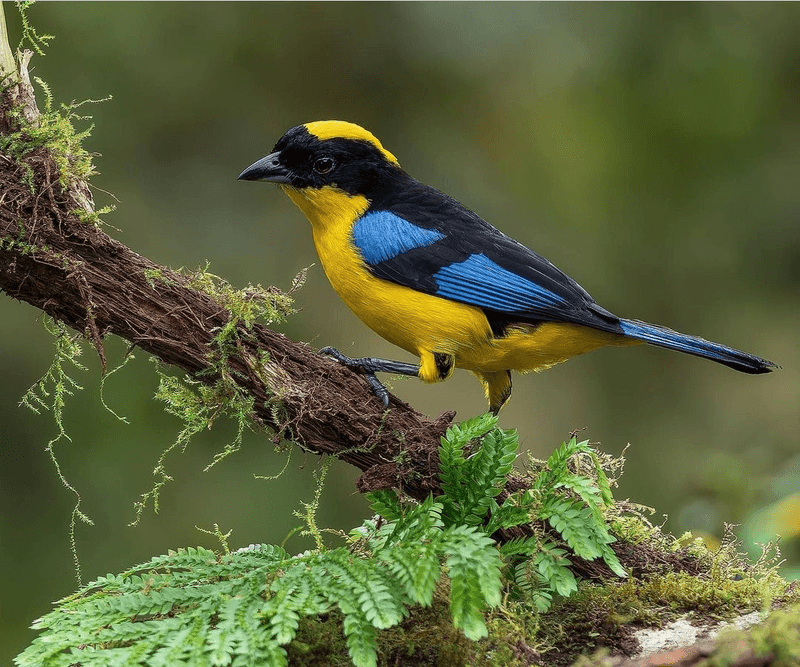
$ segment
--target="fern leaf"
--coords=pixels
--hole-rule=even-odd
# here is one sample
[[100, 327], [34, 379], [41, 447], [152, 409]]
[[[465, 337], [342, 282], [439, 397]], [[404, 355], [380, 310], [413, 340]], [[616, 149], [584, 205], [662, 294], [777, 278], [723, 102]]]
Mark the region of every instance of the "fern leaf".
[[455, 506], [468, 500], [464, 486], [465, 469], [467, 462], [464, 456], [464, 449], [469, 442], [484, 435], [497, 426], [497, 417], [490, 414], [485, 414], [475, 418], [450, 427], [441, 441], [441, 446], [439, 451], [440, 463], [440, 477], [443, 492], [445, 516], [456, 521], [456, 517], [450, 513]]
[[390, 570], [397, 578], [409, 599], [418, 604], [429, 606], [432, 602], [435, 589], [441, 570], [438, 554], [438, 541], [437, 536], [433, 535], [431, 540], [407, 547], [398, 547], [378, 554], [387, 564]]
[[620, 577], [624, 578], [628, 576], [626, 571], [621, 564], [612, 548], [607, 543], [600, 548], [604, 560], [611, 570]]
[[[299, 625], [300, 615], [297, 610], [303, 608], [304, 599], [308, 594], [308, 585], [304, 591], [301, 587], [302, 578], [293, 569], [287, 578], [292, 583], [286, 583], [280, 580], [276, 581], [273, 586], [278, 588], [278, 592], [269, 602], [266, 611], [269, 617], [273, 635], [277, 643], [283, 645], [293, 640]], [[306, 566], [295, 566], [298, 570], [306, 571]]]
[[595, 473], [597, 478], [596, 482], [604, 505], [608, 507], [612, 506], [614, 502], [610, 483], [597, 455], [593, 450], [590, 455], [594, 464]]
[[457, 441], [465, 444], [474, 439], [481, 437], [496, 427], [498, 420], [497, 416], [490, 413], [485, 413], [476, 417], [451, 426], [448, 429], [443, 439], [449, 442], [453, 442]]
[[557, 548], [551, 543], [540, 544], [540, 550], [533, 559], [543, 580], [558, 594], [566, 597], [577, 590], [577, 582], [573, 574], [567, 567], [572, 563], [565, 557], [566, 552], [562, 549]]
[[581, 475], [567, 473], [562, 479], [554, 488], [566, 488], [570, 489], [576, 493], [589, 505], [595, 507], [599, 506], [602, 502], [599, 488], [596, 486], [594, 481]]
[[[482, 524], [489, 509], [495, 505], [494, 498], [500, 494], [507, 481], [506, 476], [512, 469], [518, 446], [518, 437], [515, 431], [503, 431], [494, 427], [497, 419], [484, 416], [467, 424], [465, 429], [451, 428], [443, 440], [440, 450], [440, 464], [443, 495], [436, 499], [443, 506], [443, 517], [447, 525], [464, 524], [474, 526]], [[464, 450], [470, 439], [482, 436], [480, 445], [470, 458], [465, 458]]]
[[383, 517], [386, 521], [395, 521], [401, 517], [401, 508], [396, 493], [390, 489], [386, 489], [368, 493], [364, 495], [368, 501], [372, 510]]
[[552, 452], [546, 463], [546, 468], [537, 478], [534, 487], [538, 489], [549, 488], [553, 486], [564, 479], [569, 472], [568, 467], [568, 463], [570, 458], [579, 453], [594, 454], [586, 440], [578, 443], [575, 436], [567, 442], [564, 442]]
[[469, 525], [479, 525], [483, 520], [494, 498], [499, 495], [506, 483], [506, 475], [511, 471], [517, 452], [518, 438], [515, 431], [503, 431], [495, 429], [484, 436], [479, 449], [468, 462], [466, 480], [466, 498], [462, 505], [460, 519]]
[[537, 552], [539, 548], [539, 541], [537, 537], [534, 536], [525, 538], [516, 538], [502, 544], [498, 548], [501, 555], [507, 557], [518, 555], [531, 555]]
[[552, 603], [554, 591], [546, 580], [545, 582], [532, 560], [520, 562], [513, 570], [513, 580], [519, 590], [525, 593], [527, 598], [532, 602], [538, 611], [542, 613], [548, 611]]
[[443, 549], [450, 555], [447, 561], [448, 575], [451, 581], [451, 595], [450, 606], [454, 624], [470, 639], [478, 639], [487, 635], [487, 630], [481, 613], [486, 606], [497, 606], [500, 602], [501, 579], [500, 574], [500, 556], [492, 540], [473, 527], [461, 525], [447, 530], [443, 536]]
[[544, 503], [539, 515], [540, 519], [547, 520], [550, 524], [564, 539], [576, 555], [587, 560], [592, 560], [602, 555], [599, 546], [594, 537], [594, 533], [591, 527], [594, 518], [590, 509], [575, 501], [553, 497]]
[[502, 528], [508, 528], [530, 522], [531, 516], [532, 501], [526, 499], [527, 494], [515, 494], [507, 497], [502, 506], [498, 506], [496, 502], [493, 498], [490, 507], [490, 518], [486, 525], [485, 532], [490, 535]]
[[375, 645], [375, 629], [367, 619], [357, 614], [347, 614], [344, 619], [344, 632], [349, 653], [355, 667], [377, 667], [377, 655]]
[[389, 545], [401, 543], [409, 543], [413, 541], [419, 541], [427, 538], [431, 531], [442, 527], [443, 523], [441, 517], [443, 506], [430, 496], [420, 504], [411, 506], [405, 509], [401, 520], [387, 524], [381, 531], [380, 545]]

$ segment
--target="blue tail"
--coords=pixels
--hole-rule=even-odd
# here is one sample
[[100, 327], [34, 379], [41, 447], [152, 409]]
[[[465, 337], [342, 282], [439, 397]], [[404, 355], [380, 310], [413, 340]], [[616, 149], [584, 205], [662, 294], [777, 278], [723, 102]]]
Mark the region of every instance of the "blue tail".
[[694, 336], [679, 333], [668, 328], [639, 321], [622, 319], [620, 325], [626, 335], [654, 345], [683, 352], [712, 360], [739, 371], [752, 374], [760, 374], [769, 372], [780, 367], [769, 361], [756, 356]]

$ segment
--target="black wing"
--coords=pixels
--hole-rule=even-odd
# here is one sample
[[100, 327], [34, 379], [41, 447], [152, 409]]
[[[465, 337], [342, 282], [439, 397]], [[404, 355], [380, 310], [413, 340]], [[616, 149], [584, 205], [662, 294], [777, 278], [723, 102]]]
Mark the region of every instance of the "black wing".
[[372, 273], [380, 278], [429, 294], [480, 307], [484, 310], [495, 328], [511, 322], [561, 321], [575, 323], [622, 334], [619, 318], [598, 305], [580, 285], [541, 256], [504, 234], [450, 197], [409, 178], [404, 187], [373, 201], [369, 210], [353, 227], [353, 240]]

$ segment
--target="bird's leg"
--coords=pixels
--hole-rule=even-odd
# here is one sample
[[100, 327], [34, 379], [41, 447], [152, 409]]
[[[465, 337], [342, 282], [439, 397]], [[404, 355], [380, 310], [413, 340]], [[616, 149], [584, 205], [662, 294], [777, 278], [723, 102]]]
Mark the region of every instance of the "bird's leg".
[[510, 398], [512, 388], [511, 371], [498, 371], [489, 373], [481, 372], [475, 373], [484, 386], [485, 393], [489, 403], [489, 409], [492, 414], [497, 415], [501, 409]]
[[419, 366], [407, 363], [377, 358], [350, 358], [332, 347], [325, 347], [320, 350], [320, 354], [331, 356], [343, 365], [353, 370], [363, 372], [373, 392], [382, 402], [385, 408], [389, 406], [389, 395], [387, 390], [374, 374], [380, 372], [419, 377]]

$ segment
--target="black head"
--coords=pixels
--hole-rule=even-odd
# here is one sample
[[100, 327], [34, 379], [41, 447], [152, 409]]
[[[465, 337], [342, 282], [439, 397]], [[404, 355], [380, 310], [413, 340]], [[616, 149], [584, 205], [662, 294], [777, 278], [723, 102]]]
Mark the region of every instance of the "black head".
[[404, 174], [395, 157], [385, 149], [373, 135], [357, 125], [339, 121], [320, 121], [291, 128], [277, 143], [272, 153], [253, 164], [240, 174], [239, 180], [263, 180], [279, 183], [299, 189], [333, 186], [353, 195], [358, 194], [371, 198], [372, 194], [386, 187], [387, 183]]

